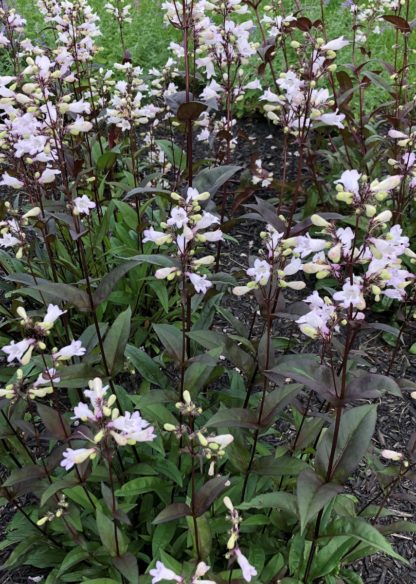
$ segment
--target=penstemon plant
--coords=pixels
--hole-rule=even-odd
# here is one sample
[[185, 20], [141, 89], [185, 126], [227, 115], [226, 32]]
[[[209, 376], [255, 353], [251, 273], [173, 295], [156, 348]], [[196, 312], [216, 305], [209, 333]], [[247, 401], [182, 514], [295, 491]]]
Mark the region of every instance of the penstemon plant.
[[[288, 584], [360, 584], [360, 560], [381, 552], [408, 566], [409, 562], [387, 538], [391, 533], [416, 531], [416, 523], [396, 518], [395, 493], [416, 478], [415, 438], [380, 441], [377, 433], [380, 404], [416, 399], [416, 384], [398, 369], [398, 358], [412, 359], [416, 292], [414, 235], [416, 175], [414, 82], [412, 72], [415, 13], [411, 1], [345, 2], [341, 10], [352, 26], [333, 36], [325, 1], [312, 12], [301, 1], [223, 0], [175, 0], [162, 2], [166, 25], [172, 33], [168, 62], [158, 68], [136, 63], [127, 41], [134, 26], [137, 5], [115, 0], [103, 5], [120, 40], [120, 63], [102, 63], [100, 19], [86, 0], [37, 0], [37, 7], [50, 31], [42, 44], [25, 37], [26, 22], [15, 9], [0, 1], [0, 49], [9, 70], [0, 77], [0, 185], [6, 195], [0, 205], [1, 329], [0, 445], [2, 476], [0, 503], [13, 512], [0, 547], [8, 555], [1, 569], [11, 573], [23, 564], [39, 570], [45, 584], [77, 583]], [[273, 148], [252, 144], [248, 153], [243, 117], [254, 108]], [[392, 39], [391, 61], [373, 62], [373, 36]], [[377, 350], [391, 353], [375, 373], [367, 346], [376, 338]], [[366, 495], [363, 474], [375, 484], [370, 498]]]

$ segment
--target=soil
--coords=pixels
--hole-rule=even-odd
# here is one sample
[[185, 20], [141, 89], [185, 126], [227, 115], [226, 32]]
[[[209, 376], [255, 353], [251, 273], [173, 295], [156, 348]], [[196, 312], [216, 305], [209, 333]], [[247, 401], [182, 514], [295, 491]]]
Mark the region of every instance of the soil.
[[[409, 561], [410, 567], [380, 554], [359, 563], [354, 567], [366, 584], [416, 584], [416, 535], [396, 533], [389, 537], [396, 551]], [[409, 440], [415, 431], [416, 404], [406, 392], [402, 400], [387, 394], [379, 400], [378, 424], [374, 440], [375, 447], [404, 451]], [[239, 144], [233, 156], [233, 163], [246, 166], [250, 159], [262, 158], [263, 167], [274, 173], [276, 180], [281, 176], [282, 168], [281, 146], [282, 136], [280, 130], [261, 119], [241, 121], [240, 128], [245, 137]], [[255, 221], [236, 224], [231, 233], [238, 241], [238, 246], [225, 243], [223, 250], [223, 271], [247, 269], [248, 255], [255, 253], [260, 244], [258, 236], [259, 226]], [[409, 481], [403, 485], [397, 496], [389, 501], [387, 507], [395, 513], [388, 518], [388, 522], [401, 520], [416, 521], [416, 484]], [[392, 350], [383, 340], [381, 332], [365, 336], [365, 349], [371, 372], [385, 372]], [[375, 477], [363, 463], [348, 486], [349, 491], [358, 493], [361, 505], [375, 498], [374, 504], [382, 500]], [[294, 340], [294, 352], [305, 353], [313, 352], [313, 343], [308, 343], [291, 321], [278, 319], [279, 328], [274, 335]], [[249, 327], [253, 326], [253, 315], [256, 306], [250, 294], [240, 298], [227, 298], [227, 307]], [[416, 382], [416, 357], [412, 357], [404, 350], [398, 352], [392, 370], [392, 377], [405, 377]], [[0, 584], [32, 584], [43, 572], [23, 566], [6, 574], [0, 572]], [[6, 526], [15, 512], [11, 505], [0, 508], [0, 541]], [[254, 321], [254, 334], [261, 334], [261, 319], [258, 315]], [[289, 175], [293, 173], [296, 158], [293, 154], [289, 156]], [[413, 341], [408, 331], [404, 336], [403, 346], [408, 347]], [[0, 552], [0, 565], [8, 556], [10, 549]], [[289, 299], [294, 302], [301, 297], [292, 292]], [[224, 330], [229, 327], [228, 323], [219, 321], [218, 325]], [[261, 195], [267, 199], [268, 192], [263, 189]], [[232, 206], [233, 200], [231, 192], [228, 204]], [[200, 145], [195, 156], [199, 157]]]

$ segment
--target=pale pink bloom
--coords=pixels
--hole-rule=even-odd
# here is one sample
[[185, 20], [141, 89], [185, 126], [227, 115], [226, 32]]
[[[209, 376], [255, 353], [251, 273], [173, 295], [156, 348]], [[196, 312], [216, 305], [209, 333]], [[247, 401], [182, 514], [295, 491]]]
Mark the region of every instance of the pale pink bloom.
[[14, 189], [21, 189], [24, 185], [24, 183], [15, 177], [11, 176], [6, 172], [2, 175], [2, 178], [0, 182], [0, 186], [6, 186], [10, 187]]
[[149, 573], [152, 577], [152, 584], [155, 584], [161, 581], [165, 580], [169, 581], [173, 580], [179, 583], [183, 583], [184, 581], [182, 577], [177, 575], [176, 573], [169, 569], [165, 567], [163, 563], [159, 561], [156, 562], [156, 567], [152, 569]]
[[171, 236], [166, 234], [163, 232], [156, 232], [152, 226], [148, 230], [144, 230], [143, 234], [144, 236], [143, 243], [150, 242], [156, 243], [158, 246], [171, 241]]
[[199, 231], [197, 230], [206, 229], [210, 227], [214, 224], [218, 224], [220, 222], [218, 218], [214, 215], [208, 212], [203, 211], [202, 217], [195, 225], [194, 230]]
[[261, 90], [262, 88], [261, 84], [258, 78], [255, 80], [248, 83], [244, 86], [244, 89], [253, 90]]
[[265, 260], [255, 259], [253, 267], [247, 270], [247, 275], [254, 278], [256, 282], [264, 286], [268, 281], [270, 277], [271, 272], [271, 268], [269, 263]]
[[84, 395], [89, 399], [93, 407], [96, 414], [101, 413], [106, 393], [109, 387], [108, 385], [104, 386], [100, 378], [97, 377], [89, 382], [89, 389], [84, 391]]
[[208, 280], [206, 275], [201, 276], [195, 273], [187, 272], [186, 274], [189, 278], [197, 293], [205, 294], [209, 288], [213, 286], [212, 282]]
[[8, 248], [11, 247], [15, 246], [21, 243], [19, 239], [9, 233], [5, 233], [0, 239], [0, 247]]
[[98, 419], [90, 409], [87, 404], [83, 402], [79, 402], [77, 406], [74, 407], [74, 416], [70, 419], [78, 419], [84, 422], [88, 420], [96, 422]]
[[311, 238], [309, 234], [303, 236], [298, 236], [296, 241], [296, 245], [294, 249], [294, 253], [299, 253], [302, 258], [307, 256], [312, 253], [315, 253], [321, 251], [326, 248], [327, 244], [326, 240], [319, 239], [315, 239]]
[[340, 303], [343, 307], [347, 309], [351, 306], [355, 307], [361, 310], [365, 308], [366, 304], [363, 296], [362, 287], [357, 280], [352, 284], [348, 281], [345, 282], [341, 291], [334, 293], [333, 298], [336, 301]]
[[402, 453], [386, 449], [382, 450], [381, 455], [382, 457], [388, 460], [399, 461], [403, 459], [403, 455]]
[[60, 170], [48, 168], [46, 168], [43, 172], [41, 176], [37, 181], [41, 184], [49, 184], [55, 181], [55, 177], [60, 174]]
[[207, 437], [208, 444], [209, 443], [214, 443], [219, 445], [221, 449], [223, 449], [230, 445], [233, 442], [234, 438], [231, 434], [227, 434], [223, 435], [220, 435], [212, 437]]
[[81, 214], [90, 215], [90, 210], [95, 208], [96, 207], [96, 203], [90, 200], [88, 196], [84, 195], [80, 197], [76, 197], [73, 201], [75, 210], [76, 210], [78, 214]]
[[298, 272], [301, 268], [302, 266], [302, 262], [300, 258], [292, 258], [292, 259], [283, 269], [284, 274], [285, 276], [289, 276], [293, 275]]
[[153, 426], [151, 426], [149, 422], [143, 419], [138, 411], [132, 412], [134, 413], [127, 412], [122, 416], [120, 416], [108, 424], [108, 427], [112, 429], [112, 435], [117, 442], [121, 445], [124, 445], [128, 442], [146, 442], [153, 441], [156, 437]]
[[210, 567], [203, 561], [198, 563], [196, 570], [192, 578], [191, 583], [192, 584], [216, 584], [215, 581], [207, 580], [201, 580], [202, 577], [209, 571]]
[[2, 351], [8, 355], [7, 362], [10, 363], [15, 360], [22, 361], [24, 356], [33, 345], [36, 341], [33, 339], [24, 339], [16, 344], [14, 340], [8, 345], [3, 346]]
[[54, 360], [64, 361], [69, 360], [73, 357], [78, 356], [82, 356], [86, 353], [86, 349], [82, 346], [82, 342], [78, 340], [77, 341], [73, 340], [70, 344], [64, 347], [57, 352], [53, 356]]
[[171, 211], [171, 217], [167, 221], [168, 226], [176, 226], [176, 228], [181, 229], [188, 223], [189, 219], [185, 209], [181, 207], [174, 207]]
[[158, 279], [164, 279], [177, 270], [177, 268], [175, 267], [167, 267], [165, 268], [161, 268], [157, 270], [156, 269], [155, 276]]
[[409, 137], [408, 135], [400, 131], [399, 131], [392, 129], [388, 131], [388, 136], [394, 139], [408, 139]]
[[362, 175], [356, 170], [347, 170], [342, 173], [340, 179], [334, 181], [334, 184], [340, 184], [344, 187], [345, 191], [350, 192], [358, 196], [360, 187], [359, 180]]
[[380, 182], [376, 180], [371, 183], [370, 188], [373, 193], [383, 192], [387, 192], [396, 188], [400, 185], [402, 179], [402, 175], [392, 175]]
[[336, 112], [328, 113], [321, 114], [319, 117], [315, 118], [317, 120], [329, 126], [335, 126], [339, 128], [339, 129], [343, 129], [344, 127], [342, 123], [345, 118], [345, 114], [339, 114], [337, 109], [337, 111]]
[[75, 465], [80, 464], [84, 462], [92, 456], [96, 454], [95, 448], [85, 448], [75, 449], [67, 448], [63, 453], [63, 458], [60, 464], [60, 466], [64, 467], [66, 470], [70, 470]]
[[269, 89], [268, 89], [258, 98], [262, 101], [267, 101], [270, 103], [275, 103], [282, 104], [284, 103], [280, 97]]
[[8, 38], [0, 31], [0, 46], [4, 47], [11, 43], [10, 42]]
[[81, 99], [81, 100], [69, 103], [67, 107], [68, 107], [68, 111], [75, 114], [90, 114], [91, 110], [91, 106], [90, 103], [86, 102], [85, 101]]
[[33, 384], [34, 387], [38, 387], [44, 385], [49, 385], [51, 382], [58, 383], [60, 382], [60, 378], [57, 374], [57, 370], [54, 368], [48, 368], [48, 369], [41, 373], [39, 375], [37, 379]]
[[68, 311], [62, 311], [57, 305], [49, 304], [48, 307], [47, 312], [43, 320], [43, 324], [48, 325], [50, 326], [54, 324], [59, 317], [67, 312]]
[[76, 120], [72, 124], [68, 125], [68, 130], [69, 130], [71, 134], [76, 135], [80, 133], [84, 133], [89, 132], [92, 128], [93, 126], [91, 122], [87, 121], [81, 116], [77, 116]]
[[222, 241], [223, 239], [223, 234], [221, 230], [214, 230], [216, 231], [208, 232], [204, 233], [203, 236], [208, 242], [213, 242]]
[[343, 36], [340, 37], [329, 42], [321, 46], [321, 50], [328, 51], [332, 50], [333, 51], [337, 51], [350, 44], [349, 40], [345, 40]]
[[242, 571], [243, 577], [246, 582], [250, 582], [253, 576], [257, 576], [257, 571], [254, 566], [251, 565], [246, 557], [244, 556], [239, 548], [235, 548], [235, 555], [238, 563]]

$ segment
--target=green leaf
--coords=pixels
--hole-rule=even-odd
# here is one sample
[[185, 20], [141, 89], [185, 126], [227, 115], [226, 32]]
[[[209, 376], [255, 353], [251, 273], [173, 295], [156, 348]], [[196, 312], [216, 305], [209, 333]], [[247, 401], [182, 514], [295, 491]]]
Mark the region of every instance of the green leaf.
[[[330, 480], [342, 483], [349, 477], [351, 473], [358, 465], [360, 461], [367, 451], [374, 433], [377, 416], [377, 405], [363, 405], [344, 412], [341, 419], [339, 431]], [[326, 479], [329, 462], [330, 459], [336, 421], [335, 420], [324, 434], [318, 445], [316, 454], [315, 465], [315, 470], [322, 478]]]
[[223, 408], [213, 415], [206, 424], [207, 427], [214, 426], [218, 428], [226, 427], [230, 428], [239, 427], [241, 428], [258, 429], [258, 415], [253, 411], [242, 408]]
[[184, 151], [171, 141], [169, 140], [156, 140], [156, 143], [161, 149], [166, 156], [169, 162], [177, 169], [184, 171], [187, 167], [187, 157]]
[[49, 498], [59, 491], [63, 490], [66, 488], [70, 488], [78, 484], [78, 480], [74, 478], [72, 479], [64, 479], [58, 480], [49, 485], [42, 495], [40, 503], [41, 508], [49, 499]]
[[218, 190], [222, 186], [236, 174], [243, 167], [232, 165], [225, 165], [223, 166], [204, 169], [197, 174], [193, 181], [193, 185], [200, 193], [208, 191], [211, 195], [211, 197], [215, 195]]
[[122, 312], [116, 319], [106, 335], [104, 342], [104, 351], [110, 375], [114, 375], [120, 371], [123, 366], [124, 360], [124, 354], [127, 342], [130, 334], [131, 316], [131, 308], [129, 307], [126, 311]]
[[113, 558], [112, 562], [119, 572], [127, 579], [130, 584], [138, 584], [139, 580], [139, 574], [138, 563], [136, 558], [133, 554], [129, 553], [119, 557]]
[[187, 516], [192, 514], [190, 507], [184, 503], [172, 503], [160, 512], [152, 522], [157, 525], [176, 520]]
[[197, 517], [199, 517], [209, 510], [213, 502], [227, 489], [228, 481], [228, 476], [224, 476], [222, 477], [216, 477], [208, 481], [196, 492], [194, 500], [194, 512]]
[[334, 520], [323, 529], [318, 539], [322, 540], [339, 536], [347, 536], [352, 537], [406, 564], [409, 565], [407, 561], [403, 557], [396, 553], [390, 544], [376, 528], [369, 524], [364, 520], [360, 518], [349, 518], [343, 517]]
[[125, 355], [133, 365], [138, 373], [145, 379], [151, 383], [160, 387], [165, 387], [169, 384], [167, 377], [161, 372], [160, 367], [148, 354], [134, 346], [128, 344], [125, 351]]
[[117, 555], [116, 534], [117, 532], [117, 538], [119, 545], [119, 551], [122, 556], [127, 551], [127, 547], [121, 532], [117, 526], [115, 529], [114, 521], [107, 516], [99, 509], [96, 510], [96, 519], [98, 534], [105, 548], [110, 552], [111, 556], [116, 557]]
[[299, 475], [297, 483], [297, 502], [301, 527], [301, 533], [303, 533], [307, 525], [330, 500], [338, 494], [342, 488], [331, 483], [326, 483], [311, 469], [307, 469]]
[[89, 557], [89, 553], [82, 549], [78, 548], [75, 548], [68, 552], [68, 553], [65, 557], [60, 567], [57, 575], [58, 577], [62, 575], [74, 566], [78, 564], [83, 561]]
[[38, 290], [45, 293], [49, 296], [53, 296], [56, 304], [64, 301], [74, 305], [82, 311], [89, 311], [91, 306], [88, 294], [83, 290], [79, 289], [74, 286], [67, 284], [53, 282], [40, 278], [35, 279], [27, 274], [15, 274], [12, 276], [8, 276], [3, 279], [10, 281], [23, 284], [32, 289]]
[[105, 301], [113, 290], [117, 283], [121, 280], [124, 275], [134, 268], [138, 267], [141, 263], [133, 259], [129, 261], [119, 265], [112, 269], [109, 273], [105, 275], [96, 289], [93, 293], [93, 301], [94, 307], [97, 307]]
[[287, 475], [291, 475], [296, 476], [305, 469], [308, 468], [308, 464], [300, 459], [286, 455], [277, 458], [270, 456], [261, 457], [256, 460], [253, 465], [253, 472], [260, 475], [264, 476], [279, 477]]
[[171, 358], [180, 363], [181, 363], [183, 359], [186, 359], [186, 355], [183, 355], [183, 343], [182, 334], [180, 330], [174, 326], [169, 324], [154, 324], [153, 327], [157, 335]]
[[152, 546], [152, 557], [157, 558], [159, 554], [160, 548], [165, 550], [172, 540], [175, 534], [177, 527], [175, 523], [171, 522], [164, 524], [158, 524], [152, 534], [152, 538], [151, 542]]
[[71, 432], [70, 426], [63, 416], [58, 410], [37, 402], [36, 405], [39, 416], [47, 431], [55, 438], [64, 442], [70, 436]]
[[293, 515], [297, 516], [296, 501], [295, 495], [282, 491], [275, 492], [258, 495], [249, 501], [240, 504], [237, 508], [244, 510], [253, 508], [258, 509], [274, 508], [286, 511]]
[[116, 495], [122, 497], [136, 497], [153, 491], [157, 493], [161, 499], [163, 501], [167, 504], [170, 502], [169, 499], [171, 488], [167, 486], [165, 481], [157, 477], [150, 477], [146, 476], [144, 477], [140, 477], [127, 482], [116, 492]]
[[337, 572], [344, 556], [350, 550], [354, 543], [354, 538], [346, 536], [344, 537], [335, 537], [326, 545], [319, 549], [315, 556], [311, 573], [311, 581], [318, 578], [324, 577], [333, 572]]
[[275, 422], [276, 415], [286, 407], [295, 398], [302, 388], [302, 385], [298, 384], [288, 384], [276, 389], [266, 396], [260, 425], [263, 429], [268, 427]]

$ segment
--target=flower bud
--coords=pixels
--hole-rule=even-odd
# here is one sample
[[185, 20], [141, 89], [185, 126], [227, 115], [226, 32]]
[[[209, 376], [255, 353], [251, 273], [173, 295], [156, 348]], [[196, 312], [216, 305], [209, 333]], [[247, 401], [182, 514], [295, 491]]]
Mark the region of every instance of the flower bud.
[[312, 224], [318, 227], [320, 227], [325, 228], [330, 226], [330, 223], [323, 218], [317, 214], [313, 214], [310, 219], [311, 219]]

